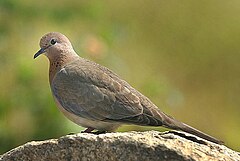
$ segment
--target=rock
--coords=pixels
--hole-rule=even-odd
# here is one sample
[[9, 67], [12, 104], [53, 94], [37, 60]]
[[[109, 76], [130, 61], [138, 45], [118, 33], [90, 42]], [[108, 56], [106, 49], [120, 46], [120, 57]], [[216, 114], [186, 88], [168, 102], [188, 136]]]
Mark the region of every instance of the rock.
[[33, 160], [49, 160], [53, 161], [58, 160], [88, 161], [92, 160], [97, 161], [128, 161], [126, 160], [135, 161], [154, 161], [165, 160], [169, 161], [174, 160], [220, 160], [227, 161], [231, 160], [236, 161], [240, 161], [240, 154], [230, 149], [223, 145], [219, 145], [202, 139], [193, 135], [182, 132], [172, 131], [163, 133], [155, 131], [150, 131], [146, 132], [136, 132], [114, 133], [109, 133], [97, 135], [84, 133], [64, 136], [58, 139], [52, 139], [44, 141], [34, 141], [30, 142], [11, 150], [8, 152], [0, 156], [0, 160], [8, 161], [9, 160], [14, 161], [20, 160], [24, 161]]

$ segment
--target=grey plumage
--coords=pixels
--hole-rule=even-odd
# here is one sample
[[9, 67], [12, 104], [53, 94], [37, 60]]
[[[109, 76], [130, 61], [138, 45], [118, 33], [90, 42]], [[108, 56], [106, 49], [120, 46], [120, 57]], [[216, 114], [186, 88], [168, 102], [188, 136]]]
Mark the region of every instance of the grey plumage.
[[162, 119], [160, 115], [156, 113], [155, 105], [148, 100], [148, 99], [133, 88], [127, 83], [119, 78], [118, 76], [106, 68], [90, 61], [80, 58], [63, 67], [55, 76], [53, 80], [52, 86], [52, 90], [54, 95], [65, 109], [66, 110], [84, 118], [97, 120], [102, 121], [116, 121], [126, 123], [135, 123], [141, 125], [148, 125], [157, 126], [161, 125]]

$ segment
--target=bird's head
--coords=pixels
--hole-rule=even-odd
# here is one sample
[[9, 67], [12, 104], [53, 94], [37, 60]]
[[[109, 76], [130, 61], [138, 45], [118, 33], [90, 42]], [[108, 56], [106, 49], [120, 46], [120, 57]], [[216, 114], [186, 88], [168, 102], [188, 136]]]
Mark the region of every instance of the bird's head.
[[55, 57], [60, 55], [62, 53], [71, 53], [68, 51], [72, 51], [73, 50], [72, 46], [70, 42], [66, 36], [60, 33], [56, 32], [51, 32], [46, 34], [41, 38], [40, 43], [40, 47], [41, 49], [34, 55], [34, 59], [38, 57], [38, 56], [42, 54], [46, 55], [49, 59], [51, 59]]

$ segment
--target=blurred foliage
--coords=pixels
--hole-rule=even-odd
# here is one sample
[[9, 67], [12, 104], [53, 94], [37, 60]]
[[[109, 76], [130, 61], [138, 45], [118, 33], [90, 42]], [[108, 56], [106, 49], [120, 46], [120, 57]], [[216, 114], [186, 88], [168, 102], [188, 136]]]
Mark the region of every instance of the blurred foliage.
[[[199, 1], [180, 1], [174, 0], [164, 1], [152, 0], [148, 1], [140, 0], [117, 1], [105, 0], [100, 1], [66, 0], [39, 1], [21, 0], [0, 0], [0, 7], [0, 96], [0, 154], [28, 141], [55, 138], [73, 132], [78, 132], [83, 129], [67, 120], [57, 109], [52, 98], [48, 82], [48, 60], [43, 56], [33, 61], [33, 55], [39, 48], [38, 43], [42, 35], [51, 31], [62, 32], [70, 38], [76, 51], [82, 56], [95, 61], [112, 69], [137, 89], [147, 96], [164, 111], [178, 119], [220, 139], [224, 140], [227, 146], [236, 150], [240, 150], [240, 140], [239, 136], [240, 128], [240, 74], [240, 1], [207, 0]], [[132, 126], [122, 126], [118, 131], [137, 130], [164, 130], [159, 128]]]

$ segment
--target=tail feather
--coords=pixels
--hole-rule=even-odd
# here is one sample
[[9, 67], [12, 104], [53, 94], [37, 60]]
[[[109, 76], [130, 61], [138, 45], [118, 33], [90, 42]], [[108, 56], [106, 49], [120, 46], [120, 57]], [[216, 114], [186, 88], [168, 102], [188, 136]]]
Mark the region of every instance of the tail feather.
[[212, 142], [219, 144], [224, 144], [224, 142], [213, 137], [198, 130], [186, 124], [176, 120], [173, 118], [165, 114], [165, 116], [163, 122], [163, 126], [168, 128], [176, 130], [180, 130], [197, 136]]

